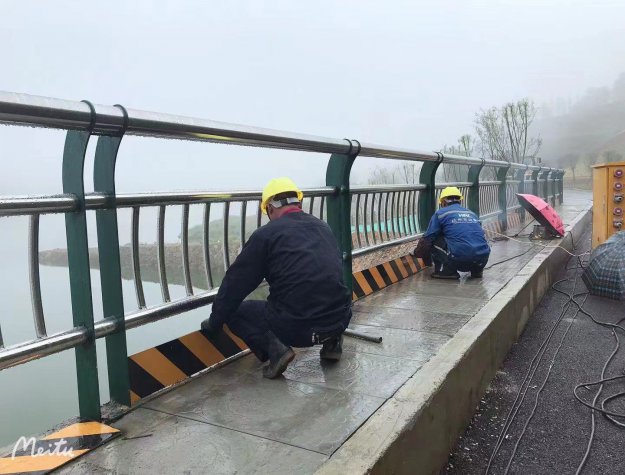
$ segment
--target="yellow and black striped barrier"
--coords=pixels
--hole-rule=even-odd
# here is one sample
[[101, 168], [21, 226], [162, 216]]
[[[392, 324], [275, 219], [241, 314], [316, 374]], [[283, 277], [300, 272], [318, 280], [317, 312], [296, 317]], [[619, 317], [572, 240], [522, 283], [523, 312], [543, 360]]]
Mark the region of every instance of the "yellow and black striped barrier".
[[224, 331], [214, 338], [210, 338], [201, 331], [197, 331], [168, 342], [133, 355], [128, 358], [132, 404], [145, 397], [155, 392], [182, 381], [195, 374], [247, 349], [247, 345], [224, 325]]
[[412, 256], [410, 254], [361, 271], [353, 273], [353, 293], [352, 298], [355, 301], [374, 292], [382, 289], [407, 277], [413, 275], [422, 270], [426, 267], [422, 259]]
[[32, 475], [46, 474], [84, 454], [96, 448], [120, 434], [119, 430], [98, 422], [80, 422], [69, 426], [39, 439], [22, 437], [17, 441], [11, 453], [0, 458], [0, 474], [5, 475], [25, 474]]

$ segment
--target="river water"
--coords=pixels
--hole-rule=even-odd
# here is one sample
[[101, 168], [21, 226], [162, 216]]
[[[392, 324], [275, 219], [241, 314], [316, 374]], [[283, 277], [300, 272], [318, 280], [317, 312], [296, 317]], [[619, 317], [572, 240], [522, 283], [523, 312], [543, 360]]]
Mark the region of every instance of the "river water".
[[[40, 433], [69, 418], [78, 415], [74, 350], [70, 350], [11, 368], [0, 372], [0, 447], [12, 445], [20, 436]], [[3, 245], [0, 251], [2, 270], [0, 281], [0, 325], [6, 346], [26, 341], [35, 338], [28, 278], [27, 243], [27, 222], [25, 218], [5, 218], [0, 220], [0, 233]], [[40, 271], [43, 304], [48, 335], [71, 328], [72, 322], [68, 268], [41, 266]], [[207, 308], [193, 311], [128, 331], [128, 352], [133, 354], [195, 330], [208, 312]], [[102, 403], [109, 401], [104, 340], [97, 340], [101, 399]], [[42, 230], [42, 249], [46, 249], [46, 241], [57, 244], [64, 241], [62, 219], [59, 215], [56, 225]], [[91, 270], [95, 320], [102, 319], [102, 312], [99, 272]], [[147, 305], [152, 305], [162, 302], [159, 284], [143, 282]], [[124, 279], [123, 288], [126, 312], [135, 310], [137, 306], [133, 283]], [[185, 293], [183, 286], [170, 284], [171, 299], [183, 297]]]

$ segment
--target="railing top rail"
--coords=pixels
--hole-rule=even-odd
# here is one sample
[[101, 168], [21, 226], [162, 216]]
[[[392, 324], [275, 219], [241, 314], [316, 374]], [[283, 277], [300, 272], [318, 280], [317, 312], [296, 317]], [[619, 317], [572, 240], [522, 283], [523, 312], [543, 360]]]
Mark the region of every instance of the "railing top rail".
[[[168, 114], [129, 109], [118, 106], [92, 105], [85, 102], [65, 100], [10, 92], [0, 91], [0, 123], [29, 126], [63, 129], [89, 130], [96, 135], [113, 135], [123, 133], [133, 135], [175, 139], [204, 141], [227, 144], [327, 153], [347, 154], [355, 153], [359, 143], [355, 141], [288, 132]], [[427, 162], [438, 161], [448, 164], [492, 166], [531, 170], [545, 170], [543, 167], [493, 160], [414, 150], [362, 143], [358, 155], [379, 158]]]
[[32, 95], [0, 91], [0, 123], [64, 129], [90, 130], [95, 134], [116, 134], [124, 131], [125, 134], [173, 139], [196, 140], [241, 145], [289, 149], [314, 152], [348, 154], [352, 146], [348, 140], [322, 137], [247, 126], [161, 113], [126, 109], [128, 116], [126, 120], [122, 107], [115, 106], [93, 105], [96, 117], [92, 117], [91, 106], [84, 102], [62, 100]]

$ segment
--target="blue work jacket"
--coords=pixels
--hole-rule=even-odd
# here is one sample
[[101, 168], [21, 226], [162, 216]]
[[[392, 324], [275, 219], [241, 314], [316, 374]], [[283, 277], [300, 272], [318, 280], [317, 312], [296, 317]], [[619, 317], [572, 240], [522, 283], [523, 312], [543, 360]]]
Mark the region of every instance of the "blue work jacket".
[[480, 222], [478, 216], [473, 212], [463, 207], [459, 204], [451, 204], [451, 205], [438, 209], [432, 217], [428, 227], [423, 237], [434, 242], [438, 237], [443, 236], [447, 244], [447, 247], [452, 257], [459, 261], [467, 261], [490, 254], [490, 249]]

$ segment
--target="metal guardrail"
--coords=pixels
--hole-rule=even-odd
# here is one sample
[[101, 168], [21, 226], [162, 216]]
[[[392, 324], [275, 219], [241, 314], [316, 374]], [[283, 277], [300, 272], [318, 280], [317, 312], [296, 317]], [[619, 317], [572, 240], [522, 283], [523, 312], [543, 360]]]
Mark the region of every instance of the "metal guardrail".
[[[114, 401], [128, 405], [130, 401], [127, 363], [126, 330], [204, 306], [213, 301], [218, 291], [212, 272], [214, 262], [210, 252], [210, 229], [215, 205], [221, 206], [222, 234], [222, 265], [227, 270], [234, 255], [230, 246], [229, 222], [233, 218], [231, 202], [240, 206], [238, 246], [244, 245], [247, 234], [247, 208], [256, 206], [255, 229], [261, 226], [260, 191], [213, 192], [116, 193], [114, 179], [115, 159], [124, 134], [304, 151], [331, 154], [325, 187], [305, 190], [304, 210], [327, 221], [333, 230], [343, 253], [345, 282], [351, 290], [352, 257], [415, 240], [422, 235], [436, 206], [441, 189], [449, 185], [458, 186], [467, 198], [468, 206], [483, 218], [496, 217], [506, 226], [508, 212], [519, 208], [515, 193], [519, 191], [538, 194], [552, 201], [563, 198], [562, 171], [550, 168], [364, 144], [356, 140], [326, 138], [128, 109], [121, 106], [103, 106], [0, 91], [0, 123], [54, 128], [67, 130], [63, 162], [63, 195], [20, 197], [0, 197], [0, 216], [30, 215], [29, 238], [29, 270], [35, 339], [5, 348], [0, 330], [0, 370], [71, 348], [76, 349], [80, 417], [95, 419], [101, 417], [94, 339], [106, 337], [110, 395]], [[65, 214], [74, 328], [47, 336], [39, 276], [39, 216], [48, 213]], [[349, 186], [350, 169], [357, 156], [422, 162], [418, 184], [401, 185]], [[146, 308], [141, 275], [139, 224], [141, 209], [156, 207], [157, 263], [163, 303]], [[181, 206], [181, 259], [186, 297], [171, 301], [165, 259], [164, 231], [167, 207]], [[121, 273], [118, 236], [117, 209], [131, 208], [131, 254], [137, 309], [126, 313], [121, 295]], [[93, 322], [85, 212], [96, 212], [104, 320]], [[189, 214], [191, 206], [203, 206], [202, 242], [207, 291], [195, 294], [189, 263]], [[98, 136], [94, 168], [94, 193], [85, 194], [82, 172], [87, 143], [91, 136]], [[467, 165], [469, 172], [467, 182], [440, 184], [435, 181], [436, 171], [441, 164]], [[485, 165], [497, 169], [497, 181], [480, 181], [480, 172]]]

